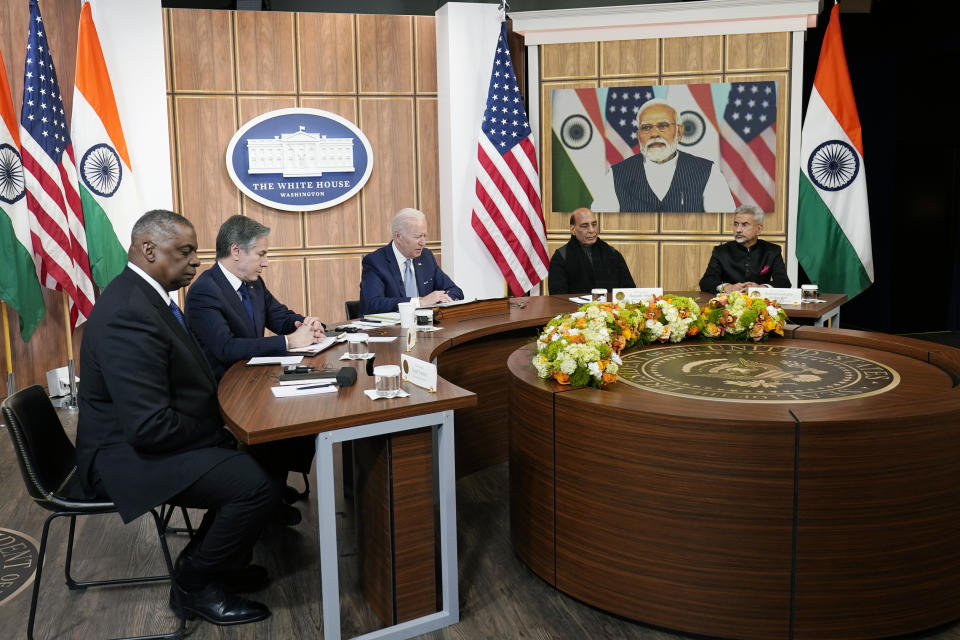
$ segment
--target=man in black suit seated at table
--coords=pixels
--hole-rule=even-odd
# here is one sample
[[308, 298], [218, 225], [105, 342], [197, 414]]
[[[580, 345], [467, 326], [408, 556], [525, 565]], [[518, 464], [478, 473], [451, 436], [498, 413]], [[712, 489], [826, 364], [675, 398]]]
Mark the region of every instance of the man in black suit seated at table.
[[571, 239], [553, 254], [549, 268], [549, 293], [554, 294], [579, 293], [589, 292], [594, 288], [634, 288], [635, 283], [623, 257], [618, 251], [599, 238], [599, 226], [595, 213], [587, 208], [578, 208], [570, 215]]
[[715, 247], [708, 265], [699, 285], [701, 291], [711, 293], [746, 292], [749, 287], [770, 286], [781, 288], [791, 288], [791, 283], [778, 245], [759, 239], [759, 235], [763, 228], [764, 214], [759, 207], [744, 204], [736, 209], [734, 217], [734, 240]]
[[78, 396], [77, 461], [81, 480], [87, 488], [114, 501], [125, 523], [164, 503], [207, 510], [194, 537], [177, 559], [170, 604], [177, 589], [188, 619], [198, 616], [221, 626], [262, 620], [271, 614], [265, 605], [237, 596], [236, 592], [261, 589], [268, 583], [265, 568], [250, 564], [253, 546], [265, 521], [279, 502], [279, 491], [255, 459], [236, 448], [236, 441], [223, 426], [217, 400], [217, 382], [199, 347], [187, 329], [180, 310], [167, 293], [188, 285], [199, 266], [196, 235], [191, 222], [176, 213], [156, 209], [143, 216], [133, 225], [128, 267], [105, 288], [86, 323], [80, 358], [82, 377]]
[[[186, 298], [186, 322], [195, 335], [218, 381], [235, 362], [258, 356], [277, 356], [285, 354], [288, 349], [307, 346], [325, 338], [323, 323], [317, 318], [303, 316], [294, 312], [273, 297], [260, 275], [268, 265], [268, 238], [270, 228], [246, 216], [234, 215], [225, 221], [219, 229], [216, 240], [217, 263], [202, 273], [189, 289]], [[284, 485], [288, 470], [309, 473], [314, 450], [313, 437], [307, 436], [252, 447], [251, 452], [279, 484]], [[296, 524], [301, 520], [296, 508], [281, 505], [273, 519], [283, 524]], [[299, 495], [289, 487], [285, 493], [285, 501], [293, 502]], [[265, 328], [278, 335], [264, 337]]]

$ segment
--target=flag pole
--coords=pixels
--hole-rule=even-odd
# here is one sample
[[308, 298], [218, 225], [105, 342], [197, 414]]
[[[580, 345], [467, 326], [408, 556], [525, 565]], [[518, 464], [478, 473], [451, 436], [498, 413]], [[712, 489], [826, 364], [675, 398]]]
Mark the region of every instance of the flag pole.
[[70, 393], [68, 407], [74, 410], [77, 406], [75, 372], [75, 368], [73, 355], [72, 336], [68, 296], [65, 290], [61, 289], [63, 301], [68, 361], [68, 376]]
[[11, 344], [7, 306], [6, 302], [0, 302], [0, 306], [2, 306], [2, 320], [4, 339], [5, 356], [7, 367], [7, 395], [8, 397], [14, 393], [15, 389], [15, 385], [11, 351]]

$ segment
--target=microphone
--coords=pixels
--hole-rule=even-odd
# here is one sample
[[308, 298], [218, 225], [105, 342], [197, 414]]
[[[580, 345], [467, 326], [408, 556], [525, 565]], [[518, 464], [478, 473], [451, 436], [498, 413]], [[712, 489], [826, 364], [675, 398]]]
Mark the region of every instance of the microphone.
[[357, 371], [352, 367], [341, 367], [336, 374], [336, 381], [339, 386], [344, 387], [352, 386], [357, 381]]

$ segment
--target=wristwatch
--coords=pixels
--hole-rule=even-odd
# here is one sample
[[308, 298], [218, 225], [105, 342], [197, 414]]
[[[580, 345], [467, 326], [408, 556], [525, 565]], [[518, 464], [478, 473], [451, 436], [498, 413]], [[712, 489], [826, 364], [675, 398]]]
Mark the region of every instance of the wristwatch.
[[720, 283], [722, 284], [718, 284], [716, 288], [716, 293], [718, 293], [719, 294], [724, 292], [724, 283]]

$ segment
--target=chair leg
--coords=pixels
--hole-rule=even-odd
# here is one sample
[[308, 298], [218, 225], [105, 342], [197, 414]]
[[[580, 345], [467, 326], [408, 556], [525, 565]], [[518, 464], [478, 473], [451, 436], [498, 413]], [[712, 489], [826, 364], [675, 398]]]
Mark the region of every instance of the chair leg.
[[72, 514], [69, 518], [69, 528], [68, 539], [64, 569], [66, 585], [71, 590], [85, 589], [86, 585], [78, 583], [71, 577], [71, 567], [73, 547], [75, 536], [76, 516]]
[[34, 584], [28, 623], [27, 636], [28, 640], [33, 640], [33, 632], [35, 621], [39, 595], [39, 591], [42, 575], [42, 570], [45, 556], [45, 552], [48, 539], [49, 528], [52, 521], [58, 514], [54, 513], [46, 519], [43, 528], [37, 562], [36, 574], [34, 578]]
[[195, 532], [189, 517], [186, 507], [180, 507], [185, 526], [183, 527], [175, 527], [170, 525], [170, 521], [175, 510], [175, 506], [168, 504], [164, 504], [160, 506], [159, 515], [162, 521], [162, 529], [164, 533], [185, 533], [192, 538]]

